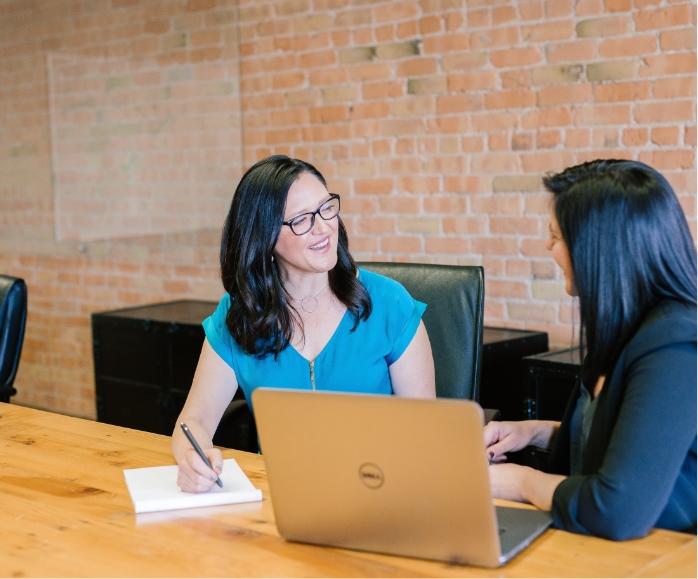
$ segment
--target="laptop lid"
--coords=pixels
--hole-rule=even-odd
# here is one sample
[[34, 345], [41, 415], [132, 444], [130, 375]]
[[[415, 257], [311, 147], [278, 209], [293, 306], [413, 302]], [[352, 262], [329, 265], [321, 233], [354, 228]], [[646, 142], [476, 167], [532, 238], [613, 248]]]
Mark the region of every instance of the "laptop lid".
[[277, 527], [281, 535], [288, 540], [452, 562], [494, 567], [505, 561], [500, 548], [499, 530], [489, 488], [488, 472], [482, 431], [483, 423], [481, 407], [473, 402], [448, 399], [425, 400], [383, 396], [259, 388], [252, 395], [261, 448], [265, 461]]

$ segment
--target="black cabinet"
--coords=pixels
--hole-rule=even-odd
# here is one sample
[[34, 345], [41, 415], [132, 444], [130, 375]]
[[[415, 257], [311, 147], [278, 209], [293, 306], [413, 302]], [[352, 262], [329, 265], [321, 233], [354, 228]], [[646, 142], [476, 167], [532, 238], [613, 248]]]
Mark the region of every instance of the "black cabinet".
[[[579, 348], [553, 351], [524, 358], [523, 362], [525, 377], [526, 399], [526, 419], [532, 419], [561, 421], [563, 417], [573, 389], [579, 377], [581, 364]], [[518, 453], [514, 460], [540, 470], [546, 470], [550, 453], [539, 449], [530, 447]]]
[[525, 356], [548, 351], [548, 336], [545, 332], [489, 327], [483, 327], [483, 351], [479, 401], [483, 408], [499, 409], [502, 420], [520, 420], [525, 418], [527, 394], [524, 385], [524, 369], [522, 361]]
[[[190, 388], [204, 340], [203, 320], [213, 313], [217, 306], [216, 302], [184, 300], [92, 314], [93, 350], [95, 371], [97, 420], [102, 422], [171, 436]], [[215, 433], [214, 442], [219, 445], [246, 450], [251, 416], [247, 413], [248, 418], [240, 420]], [[234, 400], [245, 399], [239, 388]]]
[[558, 421], [562, 419], [572, 391], [579, 377], [581, 364], [579, 348], [553, 351], [524, 358], [526, 394], [526, 419], [553, 420]]

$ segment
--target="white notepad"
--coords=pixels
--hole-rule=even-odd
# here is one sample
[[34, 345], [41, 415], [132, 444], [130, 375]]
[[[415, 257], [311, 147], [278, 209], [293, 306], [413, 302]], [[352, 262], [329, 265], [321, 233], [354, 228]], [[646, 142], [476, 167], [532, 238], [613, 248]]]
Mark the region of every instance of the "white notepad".
[[141, 513], [248, 502], [262, 501], [262, 492], [255, 488], [234, 459], [225, 459], [222, 473], [219, 477], [223, 484], [222, 488], [215, 485], [210, 491], [203, 493], [189, 493], [181, 491], [177, 485], [178, 465], [123, 470], [126, 482], [136, 513]]

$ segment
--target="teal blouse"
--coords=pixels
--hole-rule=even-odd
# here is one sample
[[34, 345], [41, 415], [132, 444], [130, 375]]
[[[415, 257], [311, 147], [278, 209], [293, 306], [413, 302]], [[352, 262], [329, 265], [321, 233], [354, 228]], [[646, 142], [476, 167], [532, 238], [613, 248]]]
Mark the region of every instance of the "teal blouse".
[[275, 360], [273, 354], [261, 359], [243, 352], [228, 330], [225, 319], [230, 306], [230, 294], [224, 295], [214, 313], [204, 321], [203, 325], [208, 342], [217, 354], [232, 368], [250, 406], [252, 393], [258, 386], [295, 389], [316, 390], [392, 395], [393, 390], [388, 369], [403, 354], [418, 329], [426, 304], [414, 300], [398, 282], [360, 268], [359, 278], [372, 299], [372, 312], [368, 319], [360, 322], [353, 332], [354, 319], [350, 312], [346, 312], [332, 337], [321, 352], [311, 363], [290, 345], [281, 352]]

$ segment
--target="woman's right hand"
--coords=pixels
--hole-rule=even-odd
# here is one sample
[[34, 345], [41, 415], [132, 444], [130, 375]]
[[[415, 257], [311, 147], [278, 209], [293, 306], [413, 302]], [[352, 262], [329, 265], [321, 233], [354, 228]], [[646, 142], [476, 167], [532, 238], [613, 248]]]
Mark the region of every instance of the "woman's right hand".
[[209, 468], [193, 448], [185, 450], [179, 463], [179, 469], [177, 483], [181, 490], [187, 492], [196, 493], [205, 492], [211, 489], [216, 483], [217, 476], [222, 473], [223, 467], [223, 460], [221, 451], [215, 447], [203, 450], [214, 469]]
[[547, 447], [557, 424], [545, 421], [528, 420], [530, 421], [506, 422], [491, 421], [484, 428], [484, 436], [489, 462], [496, 463], [506, 461], [506, 453], [520, 450], [532, 444], [543, 448]]

